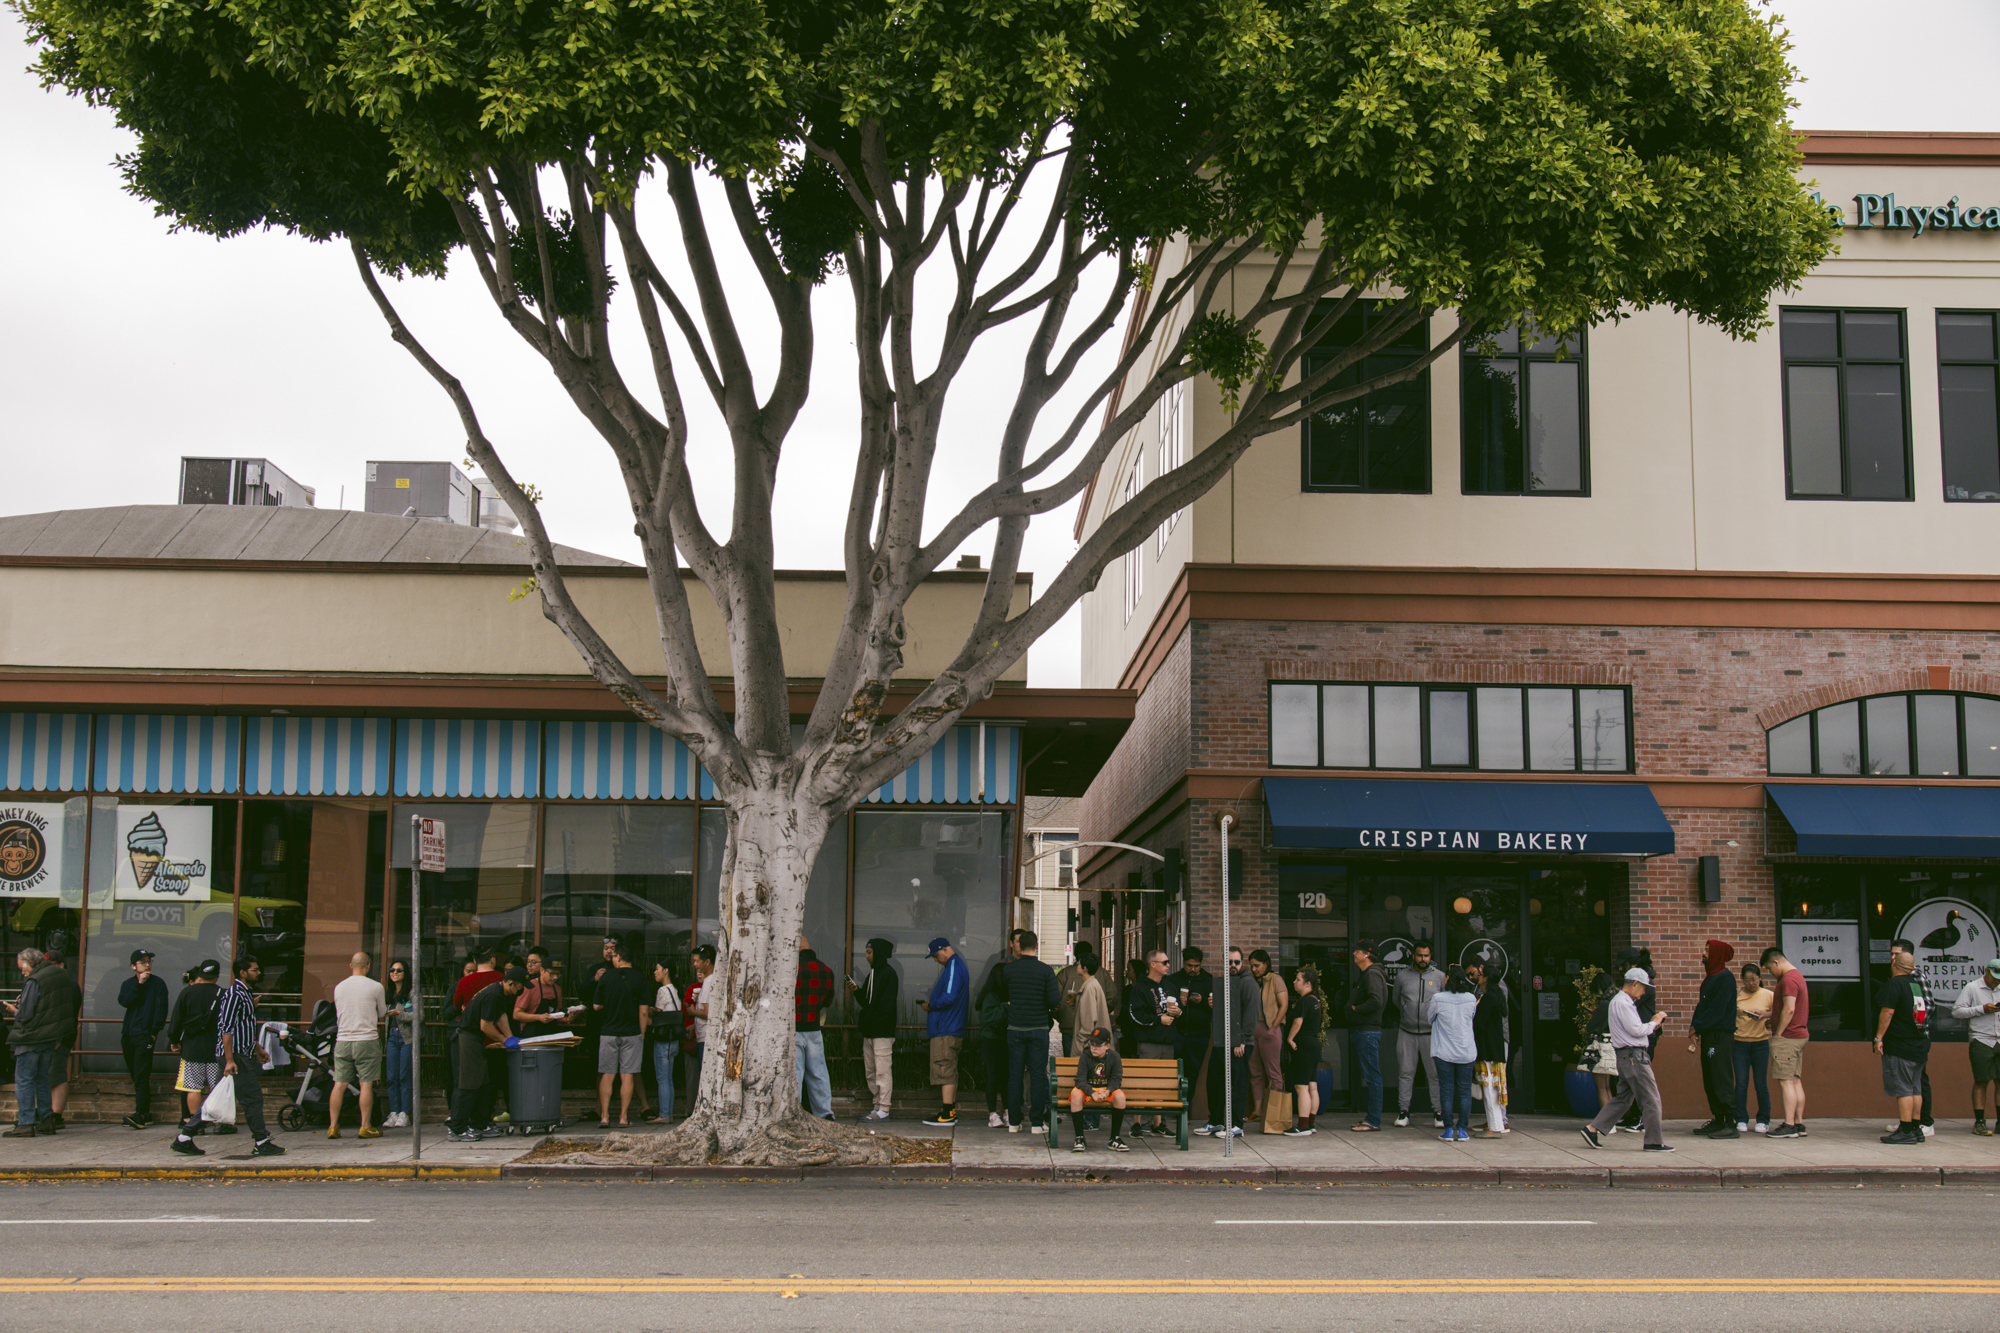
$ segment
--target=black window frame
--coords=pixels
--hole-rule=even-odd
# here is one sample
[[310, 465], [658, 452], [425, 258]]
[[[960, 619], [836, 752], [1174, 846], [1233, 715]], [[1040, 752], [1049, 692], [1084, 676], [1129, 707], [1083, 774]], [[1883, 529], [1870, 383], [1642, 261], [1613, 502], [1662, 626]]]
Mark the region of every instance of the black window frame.
[[[1434, 493], [1433, 442], [1434, 428], [1431, 387], [1431, 366], [1425, 366], [1407, 387], [1421, 404], [1422, 478], [1419, 488], [1370, 485], [1369, 477], [1371, 450], [1365, 434], [1368, 423], [1364, 417], [1364, 435], [1360, 463], [1361, 482], [1350, 486], [1314, 482], [1312, 462], [1316, 413], [1309, 414], [1300, 424], [1300, 482], [1302, 494], [1397, 494], [1428, 495]], [[1429, 349], [1428, 319], [1422, 319], [1403, 337], [1418, 337], [1421, 345], [1411, 350], [1393, 342], [1357, 363], [1360, 379], [1401, 368], [1396, 362], [1403, 351], [1411, 353], [1401, 364], [1421, 359]], [[1351, 347], [1351, 342], [1331, 340], [1333, 332], [1303, 356], [1300, 368], [1301, 377], [1310, 377], [1321, 364]], [[1365, 338], [1380, 317], [1390, 312], [1397, 303], [1379, 300], [1359, 302], [1348, 318], [1361, 316], [1360, 336]], [[1369, 394], [1356, 401], [1364, 406], [1376, 395]]]
[[[1766, 775], [1775, 778], [1831, 777], [1855, 780], [1878, 779], [1993, 782], [1993, 774], [1971, 775], [1966, 703], [1968, 699], [2000, 700], [2000, 696], [1973, 691], [1931, 690], [1883, 691], [1839, 700], [1784, 720], [1766, 729]], [[1957, 772], [1947, 775], [1916, 772], [1920, 762], [1916, 701], [1920, 696], [1945, 697], [1953, 699], [1957, 730]], [[1868, 704], [1873, 700], [1901, 697], [1905, 702], [1912, 772], [1895, 774], [1873, 773], [1868, 732]], [[1857, 704], [1857, 733], [1860, 772], [1824, 771], [1820, 757], [1820, 715], [1828, 709]], [[1778, 729], [1803, 719], [1807, 719], [1809, 772], [1780, 772], [1771, 766], [1770, 738]]]
[[[1528, 682], [1456, 682], [1273, 680], [1267, 682], [1267, 766], [1279, 769], [1310, 771], [1337, 767], [1342, 771], [1359, 771], [1350, 767], [1325, 764], [1325, 687], [1366, 688], [1369, 725], [1368, 770], [1388, 772], [1453, 772], [1503, 775], [1513, 773], [1567, 773], [1583, 779], [1598, 774], [1636, 774], [1636, 729], [1631, 686], [1608, 684], [1571, 685]], [[1375, 690], [1382, 688], [1417, 688], [1420, 765], [1415, 768], [1384, 766], [1377, 762], [1378, 748], [1373, 722]], [[1522, 764], [1514, 768], [1481, 768], [1479, 761], [1478, 691], [1482, 689], [1514, 689], [1521, 692]], [[1580, 712], [1580, 695], [1585, 689], [1621, 693], [1625, 711], [1625, 766], [1615, 769], [1587, 769], [1582, 766], [1583, 739]], [[1533, 690], [1565, 690], [1571, 694], [1573, 765], [1568, 768], [1533, 768], [1529, 724], [1529, 692]], [[1277, 762], [1271, 742], [1272, 691], [1280, 687], [1311, 687], [1315, 690], [1314, 738], [1315, 764], [1289, 764]], [[1438, 693], [1467, 693], [1467, 764], [1440, 764], [1431, 762], [1431, 695]], [[1961, 709], [1961, 751], [1963, 747], [1963, 714]]]
[[[1874, 503], [1914, 502], [1913, 428], [1911, 402], [1909, 317], [1907, 307], [1788, 305], [1779, 307], [1780, 392], [1786, 500]], [[1894, 314], [1898, 319], [1900, 354], [1899, 364], [1902, 382], [1904, 493], [1900, 496], [1858, 496], [1853, 494], [1848, 415], [1847, 365], [1890, 365], [1878, 358], [1847, 358], [1844, 315], [1849, 314]], [[1833, 367], [1837, 373], [1836, 402], [1839, 418], [1842, 489], [1840, 494], [1798, 494], [1793, 481], [1792, 418], [1790, 396], [1790, 370], [1796, 366]], [[1833, 313], [1839, 354], [1833, 359], [1788, 356], [1784, 350], [1783, 319], [1787, 313]]]
[[[1982, 498], [1971, 494], [1953, 496], [1948, 456], [1944, 453], [1943, 432], [1943, 376], [1945, 366], [1974, 366], [1993, 370], [1996, 382], [1996, 390], [2000, 390], [2000, 309], [1940, 307], [1933, 311], [1934, 335], [1941, 327], [1945, 315], [1972, 315], [1989, 317], [1994, 323], [1994, 355], [1986, 359], [1971, 359], [1945, 356], [1942, 336], [1936, 338], [1939, 384], [1940, 448], [1941, 482], [1946, 503], [2000, 504], [2000, 493]], [[1995, 439], [1996, 452], [2000, 452], [2000, 439]]]
[[[1590, 498], [1592, 491], [1588, 330], [1583, 328], [1556, 340], [1556, 347], [1551, 351], [1523, 350], [1529, 328], [1520, 325], [1511, 330], [1516, 336], [1516, 351], [1488, 355], [1479, 350], [1477, 340], [1467, 340], [1460, 349], [1460, 413], [1461, 493], [1470, 496], [1523, 496], [1565, 498]], [[1521, 459], [1521, 489], [1474, 489], [1470, 472], [1473, 453], [1468, 436], [1471, 425], [1471, 395], [1465, 392], [1469, 367], [1474, 363], [1512, 361], [1520, 365]], [[1578, 365], [1579, 488], [1573, 490], [1535, 489], [1528, 466], [1528, 423], [1532, 413], [1531, 362], [1573, 362]], [[1572, 338], [1575, 343], [1573, 352], [1563, 344]]]

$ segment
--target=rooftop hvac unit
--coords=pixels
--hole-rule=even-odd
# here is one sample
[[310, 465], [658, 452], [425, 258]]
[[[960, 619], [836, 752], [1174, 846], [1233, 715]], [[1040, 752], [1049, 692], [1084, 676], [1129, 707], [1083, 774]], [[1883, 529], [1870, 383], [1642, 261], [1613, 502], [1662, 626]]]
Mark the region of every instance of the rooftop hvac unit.
[[264, 458], [182, 457], [178, 503], [271, 507], [313, 507], [316, 491], [295, 480]]
[[373, 461], [366, 464], [365, 512], [413, 517], [475, 527], [478, 521], [476, 493], [470, 478], [449, 462]]

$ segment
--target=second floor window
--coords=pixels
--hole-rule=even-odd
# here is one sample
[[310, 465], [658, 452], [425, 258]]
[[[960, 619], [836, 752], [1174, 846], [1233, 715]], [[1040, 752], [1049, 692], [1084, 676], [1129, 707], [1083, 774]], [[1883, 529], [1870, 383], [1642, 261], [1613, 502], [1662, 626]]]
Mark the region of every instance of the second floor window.
[[1632, 764], [1629, 692], [1621, 687], [1565, 687], [1271, 682], [1270, 689], [1270, 755], [1272, 766], [1291, 767], [1571, 772], [1630, 772]]
[[2000, 777], [2000, 699], [1970, 694], [1924, 692], [1880, 695], [1833, 704], [1786, 721], [1768, 731], [1768, 771], [1774, 775], [1917, 777]]
[[[1430, 493], [1430, 450], [1429, 373], [1427, 369], [1411, 380], [1321, 408], [1302, 426], [1302, 484], [1305, 491]], [[1421, 321], [1414, 327], [1330, 380], [1329, 389], [1351, 387], [1409, 365], [1427, 352], [1428, 327]], [[1374, 330], [1388, 303], [1358, 302], [1319, 345], [1304, 357], [1303, 372], [1308, 377]]]
[[2000, 501], [2000, 354], [1996, 341], [1996, 312], [1940, 311], [1937, 316], [1940, 392], [1940, 410], [1945, 496], [1948, 501]]
[[[1159, 434], [1156, 476], [1163, 476], [1186, 461], [1188, 421], [1186, 406], [1186, 380], [1171, 387], [1162, 397], [1159, 404]], [[1164, 554], [1169, 537], [1179, 522], [1183, 511], [1175, 510], [1163, 521], [1156, 534], [1156, 554]]]
[[1788, 493], [1789, 498], [1910, 499], [1904, 319], [1902, 310], [1786, 309], [1780, 312], [1780, 339], [1783, 364]]
[[1461, 359], [1463, 491], [1467, 494], [1588, 495], [1586, 347], [1581, 333], [1558, 339], [1527, 328], [1508, 328], [1475, 345], [1469, 343]]

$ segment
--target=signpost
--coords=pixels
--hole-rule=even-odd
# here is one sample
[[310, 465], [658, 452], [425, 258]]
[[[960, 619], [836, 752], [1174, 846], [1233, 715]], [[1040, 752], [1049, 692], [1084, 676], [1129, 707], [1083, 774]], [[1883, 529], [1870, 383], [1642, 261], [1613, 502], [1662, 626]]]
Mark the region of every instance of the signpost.
[[423, 1014], [420, 989], [421, 965], [421, 874], [425, 872], [442, 873], [446, 867], [446, 826], [442, 820], [414, 815], [411, 819], [411, 863], [410, 886], [411, 936], [409, 988], [409, 1002], [413, 1016], [410, 1052], [412, 1067], [410, 1074], [412, 1146], [413, 1162], [421, 1158], [421, 1049]]

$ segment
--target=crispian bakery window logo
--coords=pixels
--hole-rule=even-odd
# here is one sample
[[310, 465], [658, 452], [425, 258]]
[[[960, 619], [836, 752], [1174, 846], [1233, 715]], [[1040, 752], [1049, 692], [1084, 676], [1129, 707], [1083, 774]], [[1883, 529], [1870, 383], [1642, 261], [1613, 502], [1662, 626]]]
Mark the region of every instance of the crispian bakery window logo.
[[58, 804], [0, 806], [0, 896], [27, 896], [52, 893], [59, 886], [62, 857], [64, 807]]
[[116, 834], [123, 856], [115, 871], [114, 898], [126, 900], [207, 900], [210, 896], [209, 863], [212, 857], [212, 810], [203, 806], [146, 807], [121, 805], [117, 811]]
[[1996, 943], [1994, 925], [1983, 911], [1965, 899], [1942, 897], [1922, 901], [1900, 921], [1895, 937], [1910, 940], [1914, 946], [1918, 971], [1946, 1020], [1950, 1018], [1949, 1007], [1967, 984], [1984, 973], [1986, 962], [2000, 955], [2000, 943]]

